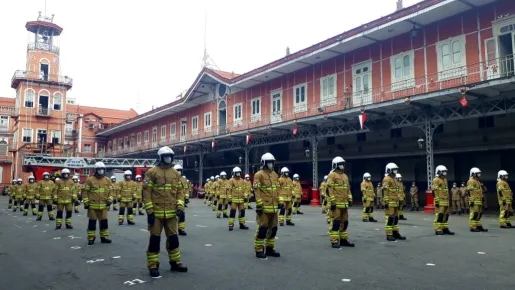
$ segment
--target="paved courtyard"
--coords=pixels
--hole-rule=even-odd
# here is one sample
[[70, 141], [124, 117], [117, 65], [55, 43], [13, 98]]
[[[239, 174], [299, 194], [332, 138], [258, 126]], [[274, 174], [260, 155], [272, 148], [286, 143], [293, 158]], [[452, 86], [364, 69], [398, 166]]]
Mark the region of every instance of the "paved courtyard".
[[117, 213], [110, 211], [110, 230], [113, 244], [100, 244], [98, 237], [95, 246], [87, 246], [86, 235], [87, 218], [83, 209], [73, 216], [73, 230], [54, 230], [55, 224], [47, 219], [37, 222], [34, 215], [25, 216], [7, 210], [7, 197], [0, 197], [0, 282], [10, 290], [55, 289], [182, 289], [365, 289], [514, 289], [515, 254], [515, 230], [500, 230], [494, 213], [484, 217], [484, 224], [490, 231], [486, 233], [469, 233], [466, 216], [450, 216], [450, 226], [457, 236], [435, 236], [432, 227], [433, 214], [406, 212], [407, 221], [400, 221], [401, 233], [407, 237], [407, 241], [387, 242], [384, 235], [384, 216], [381, 210], [375, 214], [379, 223], [362, 223], [360, 207], [351, 208], [350, 239], [357, 244], [355, 248], [331, 249], [328, 239], [328, 227], [319, 208], [303, 206], [304, 215], [294, 217], [295, 227], [279, 227], [276, 248], [281, 254], [281, 258], [256, 259], [253, 250], [253, 237], [255, 229], [255, 215], [253, 211], [248, 212], [248, 232], [236, 229], [232, 232], [227, 231], [227, 219], [215, 219], [213, 211], [198, 200], [192, 200], [187, 210], [187, 236], [180, 239], [183, 262], [190, 268], [188, 273], [169, 273], [163, 236], [161, 250], [161, 278], [153, 279], [148, 276], [145, 253], [149, 234], [146, 230], [146, 216], [136, 216], [136, 226], [117, 226]]

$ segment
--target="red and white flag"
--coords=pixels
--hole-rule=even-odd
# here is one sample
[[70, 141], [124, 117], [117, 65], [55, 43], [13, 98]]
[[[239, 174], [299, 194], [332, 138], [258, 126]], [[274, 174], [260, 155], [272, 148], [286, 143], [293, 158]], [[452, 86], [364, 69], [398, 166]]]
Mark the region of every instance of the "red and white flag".
[[186, 153], [187, 149], [187, 145], [185, 145], [184, 148], [184, 153]]
[[246, 145], [248, 145], [250, 143], [251, 139], [251, 135], [249, 134], [247, 135], [246, 136]]
[[359, 120], [361, 129], [363, 130], [365, 122], [367, 121], [367, 115], [364, 113], [363, 113], [359, 115]]
[[294, 128], [292, 131], [293, 135], [295, 136], [296, 135], [298, 131], [297, 128]]
[[459, 100], [460, 105], [463, 107], [467, 107], [468, 105], [468, 101], [466, 97], [466, 95], [463, 95]]
[[216, 142], [214, 141], [212, 141], [212, 149], [214, 149], [216, 144]]

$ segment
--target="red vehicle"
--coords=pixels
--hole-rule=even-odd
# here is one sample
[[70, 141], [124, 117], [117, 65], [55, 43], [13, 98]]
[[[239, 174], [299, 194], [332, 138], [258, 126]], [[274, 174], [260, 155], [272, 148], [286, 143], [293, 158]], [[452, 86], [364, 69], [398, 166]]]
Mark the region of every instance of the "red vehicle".
[[302, 192], [301, 201], [304, 205], [304, 203], [308, 203], [311, 201], [312, 195], [312, 185], [310, 182], [306, 181], [300, 181], [301, 186], [302, 188]]

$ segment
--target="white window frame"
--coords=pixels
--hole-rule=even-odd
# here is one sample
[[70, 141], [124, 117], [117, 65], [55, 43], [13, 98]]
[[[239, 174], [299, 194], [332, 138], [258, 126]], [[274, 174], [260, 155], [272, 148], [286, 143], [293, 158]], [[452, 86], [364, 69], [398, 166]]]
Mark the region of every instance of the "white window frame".
[[142, 142], [142, 133], [140, 132], [141, 133], [137, 133], [137, 145], [140, 145]]
[[[460, 36], [453, 37], [437, 42], [435, 46], [437, 54], [437, 67], [440, 81], [445, 80], [466, 76], [467, 75], [466, 46], [466, 39], [465, 35], [458, 35]], [[443, 59], [444, 55], [442, 49], [444, 45], [448, 45], [449, 49], [449, 56], [450, 64], [446, 66], [443, 63]], [[454, 52], [454, 46], [456, 42], [459, 42], [460, 56], [460, 61], [456, 63]]]
[[[50, 142], [48, 143], [53, 143], [53, 138], [58, 138], [58, 143], [56, 144], [61, 144], [62, 142], [62, 132], [59, 130], [53, 130], [51, 131], [51, 135]], [[53, 137], [56, 136], [56, 132], [57, 133], [57, 137]]]
[[[34, 108], [35, 106], [35, 99], [36, 93], [34, 89], [29, 88], [24, 91], [23, 100], [23, 107], [28, 108]], [[27, 106], [27, 96], [31, 96], [32, 102], [32, 106]]]
[[156, 126], [155, 125], [152, 129], [152, 133], [151, 140], [152, 144], [156, 145], [158, 141], [158, 127]]
[[149, 130], [145, 130], [147, 131], [144, 131], [144, 143], [149, 143], [150, 134]]
[[[237, 103], [233, 105], [233, 121], [235, 125], [242, 125], [243, 123], [243, 104], [241, 103]], [[239, 115], [238, 117], [237, 107], [239, 110]]]
[[[258, 97], [251, 99], [250, 103], [251, 121], [252, 122], [257, 122], [261, 121], [262, 104], [262, 100], [261, 97]], [[257, 110], [260, 112], [255, 112], [254, 109], [254, 103], [257, 101], [259, 101], [259, 106]]]
[[[329, 75], [320, 78], [320, 106], [322, 107], [334, 105], [337, 103], [337, 73]], [[333, 91], [331, 94], [330, 89], [330, 82], [332, 78], [333, 80]], [[324, 82], [327, 81], [327, 92], [328, 93], [324, 94]]]
[[[52, 98], [52, 105], [51, 107], [53, 111], [62, 111], [63, 109], [63, 102], [64, 98], [62, 93], [58, 92], [55, 92]], [[55, 108], [56, 102], [56, 100], [59, 100], [58, 104], [60, 105], [59, 109], [57, 109]]]
[[[413, 88], [415, 86], [414, 65], [414, 50], [403, 52], [396, 55], [390, 56], [391, 74], [391, 91], [397, 91], [409, 88]], [[397, 67], [397, 60], [400, 60], [400, 73], [401, 73], [400, 77], [396, 77]], [[404, 62], [407, 58], [409, 62], [409, 66], [407, 70]]]
[[73, 122], [69, 121], [68, 120], [65, 124], [65, 132], [72, 132], [74, 129]]
[[170, 138], [171, 140], [175, 140], [176, 138], [176, 122], [172, 122], [171, 124], [170, 122]]
[[198, 135], [199, 127], [199, 119], [198, 115], [194, 116], [193, 116], [191, 120], [192, 120], [192, 135]]
[[123, 148], [128, 148], [129, 146], [129, 138], [130, 137], [126, 136], [123, 141], [124, 142], [123, 144]]
[[[31, 128], [22, 128], [22, 143], [35, 143], [33, 142], [34, 140], [34, 130]], [[27, 131], [25, 130], [30, 131], [30, 136], [26, 136], [29, 137], [30, 137], [30, 141], [24, 141], [24, 137], [26, 137], [25, 131]]]
[[[372, 93], [373, 71], [372, 60], [369, 60], [353, 65], [352, 66], [352, 86], [353, 90], [352, 99], [352, 103], [353, 107], [367, 105], [372, 103], [372, 96], [371, 91]], [[362, 90], [361, 87], [356, 86], [356, 78], [359, 77], [361, 78], [360, 83], [363, 84], [363, 76], [368, 74], [368, 87], [366, 90]], [[360, 74], [356, 73], [357, 69], [361, 71]], [[363, 72], [364, 68], [367, 68], [367, 72]]]
[[[180, 141], [182, 142], [186, 141], [187, 135], [187, 118], [185, 117], [180, 119]], [[184, 133], [183, 130], [183, 122], [184, 124]]]
[[118, 138], [118, 149], [122, 149], [123, 145], [123, 138]]
[[[7, 130], [9, 129], [9, 116], [3, 115], [1, 116], [0, 117], [0, 129]], [[5, 123], [4, 121], [5, 119]]]
[[161, 133], [160, 139], [163, 141], [164, 140], [166, 140], [166, 135], [167, 137], [166, 132], [167, 127], [166, 125], [162, 125], [160, 129], [160, 133]]
[[212, 112], [208, 112], [204, 113], [204, 132], [211, 132], [212, 122]]
[[[282, 112], [284, 107], [283, 98], [283, 92], [282, 87], [281, 89], [277, 89], [270, 92], [270, 119], [271, 123], [275, 123], [283, 121], [282, 120]], [[279, 100], [279, 104], [280, 108], [274, 112], [274, 106], [275, 102], [274, 98], [280, 99]]]
[[[299, 113], [308, 111], [307, 110], [307, 97], [308, 99], [307, 90], [307, 83], [302, 83], [304, 84], [300, 84], [293, 87], [293, 97], [294, 113]], [[303, 87], [304, 89], [304, 102], [300, 101], [301, 91]], [[297, 102], [297, 90], [299, 93], [299, 102]]]
[[[84, 144], [83, 154], [84, 153], [89, 153], [93, 152], [91, 150], [91, 144]], [[88, 148], [90, 149], [85, 149]]]
[[112, 147], [113, 151], [116, 151], [117, 149], [117, 140], [118, 139], [114, 138], [112, 143]]

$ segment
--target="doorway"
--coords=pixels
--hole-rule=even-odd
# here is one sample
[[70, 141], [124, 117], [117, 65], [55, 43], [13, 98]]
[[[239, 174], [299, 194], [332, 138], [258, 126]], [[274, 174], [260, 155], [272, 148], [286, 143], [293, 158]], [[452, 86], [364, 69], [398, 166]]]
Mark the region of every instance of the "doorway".
[[47, 131], [42, 129], [38, 129], [37, 132], [37, 141], [39, 144], [44, 143], [46, 143], [47, 137]]
[[41, 63], [40, 66], [40, 75], [42, 79], [43, 80], [48, 81], [49, 71], [49, 66], [50, 65]]
[[515, 35], [513, 31], [511, 33], [500, 35], [498, 39], [499, 58], [501, 63], [500, 68], [500, 72], [503, 77], [510, 76], [514, 74], [514, 62], [513, 53], [514, 43], [513, 45]]
[[44, 115], [48, 115], [49, 113], [49, 96], [39, 95], [39, 102], [38, 113]]
[[223, 100], [221, 100], [218, 105], [218, 134], [226, 134], [227, 132], [227, 127], [226, 129], [227, 121], [227, 113], [226, 102]]

